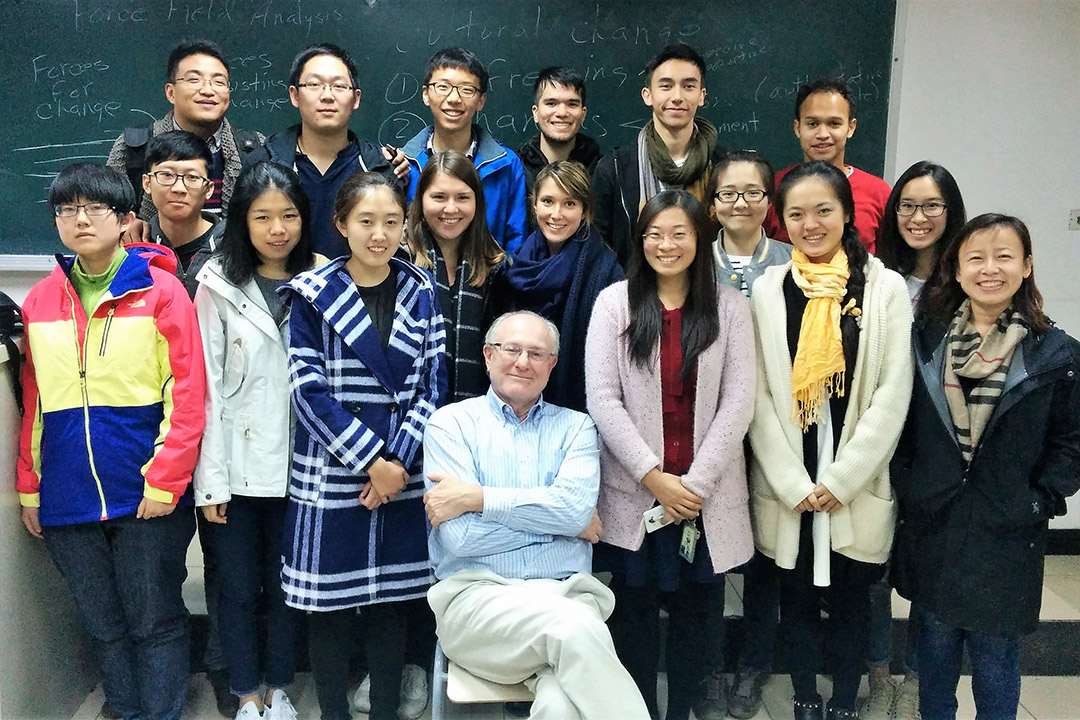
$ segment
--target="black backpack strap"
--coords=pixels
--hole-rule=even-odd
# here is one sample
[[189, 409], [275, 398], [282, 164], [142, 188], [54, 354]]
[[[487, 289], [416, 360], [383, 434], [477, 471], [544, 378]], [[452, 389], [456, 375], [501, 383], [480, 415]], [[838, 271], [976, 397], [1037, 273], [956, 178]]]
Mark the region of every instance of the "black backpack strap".
[[0, 291], [0, 341], [7, 349], [12, 389], [20, 415], [24, 411], [21, 381], [21, 354], [13, 337], [17, 335], [23, 335], [25, 331], [21, 309], [7, 294]]
[[253, 156], [261, 155], [256, 152], [262, 149], [263, 143], [258, 133], [254, 131], [243, 129], [238, 129], [233, 127], [233, 137], [242, 165], [246, 165], [255, 162], [258, 158]]
[[153, 123], [145, 126], [126, 127], [123, 135], [125, 147], [125, 168], [127, 176], [135, 192], [136, 200], [135, 206], [137, 210], [141, 205], [143, 193], [141, 178], [145, 171], [145, 154], [147, 144], [153, 133]]

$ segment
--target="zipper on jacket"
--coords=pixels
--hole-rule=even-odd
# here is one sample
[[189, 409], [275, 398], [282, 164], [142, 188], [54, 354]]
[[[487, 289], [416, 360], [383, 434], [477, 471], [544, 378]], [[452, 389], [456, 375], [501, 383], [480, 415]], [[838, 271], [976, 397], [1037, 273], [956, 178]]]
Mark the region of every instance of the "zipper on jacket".
[[[104, 520], [108, 519], [107, 505], [103, 488], [100, 478], [96, 470], [91, 440], [88, 393], [86, 376], [85, 339], [81, 344], [79, 338], [75, 304], [81, 304], [77, 297], [72, 299], [70, 283], [64, 288], [72, 305], [74, 336], [77, 353], [84, 420], [84, 432], [90, 469], [97, 488], [101, 508], [100, 519]], [[89, 335], [91, 317], [87, 316], [86, 334]]]
[[117, 303], [113, 302], [108, 311], [106, 318], [99, 350], [99, 356], [104, 357], [105, 355], [107, 341], [114, 313], [117, 307]]

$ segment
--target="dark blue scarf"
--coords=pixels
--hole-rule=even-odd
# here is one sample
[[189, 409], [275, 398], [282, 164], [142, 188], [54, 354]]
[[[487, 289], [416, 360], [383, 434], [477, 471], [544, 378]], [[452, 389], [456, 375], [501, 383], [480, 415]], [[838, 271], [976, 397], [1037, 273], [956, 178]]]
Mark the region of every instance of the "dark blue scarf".
[[589, 226], [583, 223], [565, 243], [562, 250], [554, 256], [550, 255], [547, 242], [540, 230], [534, 231], [524, 242], [505, 273], [506, 280], [517, 296], [518, 306], [532, 310], [558, 323], [583, 249], [590, 235]]

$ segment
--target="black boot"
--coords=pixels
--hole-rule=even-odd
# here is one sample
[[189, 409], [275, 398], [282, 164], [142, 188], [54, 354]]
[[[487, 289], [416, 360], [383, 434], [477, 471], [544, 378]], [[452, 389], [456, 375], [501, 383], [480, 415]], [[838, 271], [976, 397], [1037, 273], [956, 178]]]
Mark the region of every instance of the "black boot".
[[819, 695], [815, 701], [809, 702], [803, 702], [796, 699], [793, 700], [794, 720], [824, 720], [822, 700]]
[[845, 709], [833, 707], [830, 701], [830, 703], [826, 713], [826, 720], [859, 720], [859, 715], [857, 709]]

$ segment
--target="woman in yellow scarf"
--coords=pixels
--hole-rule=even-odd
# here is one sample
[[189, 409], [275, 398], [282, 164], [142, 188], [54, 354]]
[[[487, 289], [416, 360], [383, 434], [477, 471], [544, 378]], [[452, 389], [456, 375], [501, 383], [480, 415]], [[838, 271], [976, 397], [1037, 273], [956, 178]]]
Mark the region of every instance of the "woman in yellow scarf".
[[[799, 166], [785, 176], [777, 192], [776, 209], [794, 245], [791, 264], [771, 267], [755, 284], [752, 303], [758, 354], [755, 414], [749, 433], [753, 452], [750, 483], [756, 549], [773, 560], [781, 597], [781, 629], [793, 675], [795, 720], [857, 718], [856, 697], [865, 664], [864, 642], [869, 630], [869, 586], [882, 577], [892, 538], [895, 516], [887, 466], [898, 440], [911, 392], [910, 332], [911, 310], [904, 280], [866, 252], [854, 226], [854, 206], [850, 186], [842, 171], [822, 161]], [[833, 693], [826, 712], [815, 681], [821, 664], [818, 640], [822, 602], [827, 602], [831, 623], [825, 639], [831, 655]]]

